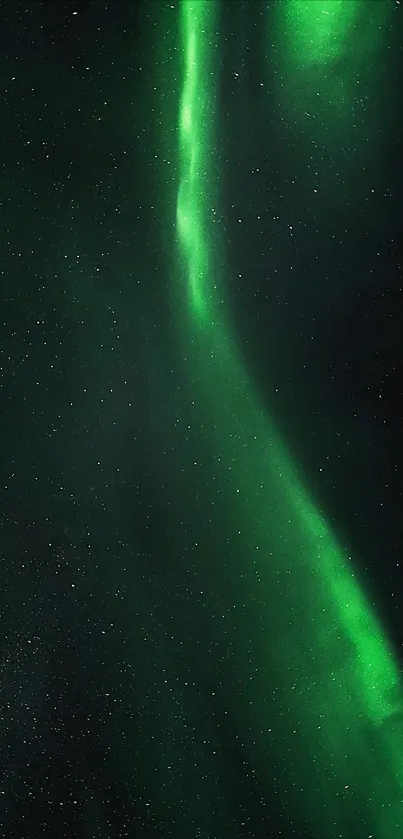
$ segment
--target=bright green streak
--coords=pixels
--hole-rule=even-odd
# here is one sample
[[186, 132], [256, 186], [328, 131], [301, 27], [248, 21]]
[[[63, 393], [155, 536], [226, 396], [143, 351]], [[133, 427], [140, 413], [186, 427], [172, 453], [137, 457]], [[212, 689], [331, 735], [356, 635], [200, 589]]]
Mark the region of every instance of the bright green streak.
[[[259, 587], [250, 569], [264, 581], [266, 603], [260, 607], [270, 634], [279, 637], [278, 667], [285, 696], [307, 749], [302, 753], [280, 754], [284, 742], [292, 752], [290, 724], [267, 718], [265, 695], [273, 691], [273, 677], [268, 679], [262, 637], [256, 635], [252, 649], [257, 676], [238, 687], [237, 712], [245, 736], [259, 741], [259, 759], [270, 783], [270, 764], [274, 763], [272, 723], [279, 729], [276, 739], [279, 765], [286, 761], [296, 780], [295, 805], [311, 824], [312, 837], [334, 836], [361, 806], [381, 839], [398, 839], [403, 821], [403, 775], [401, 758], [403, 743], [403, 706], [401, 686], [394, 657], [375, 616], [350, 567], [349, 560], [300, 481], [289, 454], [263, 410], [235, 344], [216, 294], [220, 260], [211, 255], [218, 249], [210, 212], [216, 195], [211, 172], [214, 155], [215, 95], [215, 3], [198, 0], [181, 0], [181, 29], [183, 56], [183, 84], [179, 115], [180, 183], [177, 205], [177, 230], [185, 265], [186, 298], [183, 302], [183, 286], [176, 304], [180, 310], [178, 325], [185, 340], [193, 392], [198, 395], [198, 407], [211, 440], [214, 456], [222, 465], [222, 492], [233, 508], [234, 523], [243, 536], [245, 570], [250, 595], [255, 598]], [[305, 62], [324, 62], [342, 48], [341, 39], [351, 31], [355, 2], [338, 0], [284, 3], [296, 11], [294, 53]], [[340, 797], [346, 785], [356, 785], [357, 773], [364, 775], [351, 808]], [[322, 782], [320, 787], [312, 773], [315, 762]], [[266, 767], [262, 754], [269, 754]], [[329, 764], [334, 777], [328, 777]]]
[[205, 158], [207, 145], [207, 131], [211, 130], [209, 110], [209, 82], [207, 66], [204, 66], [200, 51], [204, 48], [201, 34], [208, 10], [203, 2], [185, 2], [182, 7], [183, 26], [186, 33], [184, 44], [185, 76], [180, 111], [181, 160], [185, 175], [181, 181], [177, 205], [177, 224], [178, 232], [186, 254], [188, 283], [191, 304], [195, 315], [204, 319], [211, 317], [212, 289], [207, 287], [207, 279], [210, 269], [206, 245], [208, 234], [205, 228], [207, 217], [208, 178], [209, 174]]

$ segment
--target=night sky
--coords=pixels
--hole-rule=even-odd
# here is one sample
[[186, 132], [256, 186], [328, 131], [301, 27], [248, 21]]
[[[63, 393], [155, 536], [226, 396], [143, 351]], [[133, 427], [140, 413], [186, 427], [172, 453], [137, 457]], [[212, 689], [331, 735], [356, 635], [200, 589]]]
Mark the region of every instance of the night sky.
[[402, 576], [403, 242], [403, 5], [396, 0], [83, 0], [1, 3], [1, 62], [0, 476], [0, 836], [6, 839], [270, 839], [401, 839], [403, 832], [403, 587]]

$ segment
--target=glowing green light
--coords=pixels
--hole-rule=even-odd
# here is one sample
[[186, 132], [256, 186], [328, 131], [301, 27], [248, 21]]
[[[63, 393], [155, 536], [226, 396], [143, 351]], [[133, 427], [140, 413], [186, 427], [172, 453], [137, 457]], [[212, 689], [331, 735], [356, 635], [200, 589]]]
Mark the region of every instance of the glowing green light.
[[[293, 743], [287, 724], [276, 721], [278, 731], [273, 734], [264, 696], [273, 691], [273, 678], [264, 676], [269, 669], [260, 637], [252, 646], [254, 678], [238, 685], [234, 712], [263, 773], [274, 764], [273, 738], [277, 737], [278, 765], [288, 764], [297, 807], [320, 839], [342, 831], [346, 820], [362, 809], [368, 822], [374, 822], [379, 839], [400, 839], [403, 820], [403, 771], [401, 748], [403, 741], [403, 700], [399, 672], [390, 647], [346, 555], [303, 486], [287, 450], [260, 404], [214, 289], [222, 271], [213, 254], [213, 238], [208, 207], [215, 190], [212, 173], [215, 108], [215, 53], [216, 3], [181, 0], [181, 26], [183, 57], [183, 83], [179, 114], [180, 181], [177, 204], [177, 231], [186, 269], [186, 282], [177, 301], [178, 327], [186, 337], [193, 389], [197, 381], [198, 400], [214, 456], [222, 465], [222, 493], [231, 501], [238, 526], [245, 535], [244, 568], [258, 567], [260, 578], [266, 581], [267, 605], [256, 606], [257, 616], [278, 639], [277, 663], [282, 690], [307, 747], [293, 754], [291, 745], [283, 755], [284, 742]], [[282, 44], [287, 39], [289, 60], [304, 66], [322, 66], [339, 59], [350, 46], [359, 0], [293, 0], [279, 4], [279, 15], [289, 20], [281, 35]], [[346, 784], [354, 784], [355, 798], [351, 810], [341, 797]], [[278, 598], [269, 598], [276, 586]], [[251, 582], [251, 596], [257, 598]]]
[[287, 47], [288, 54], [293, 57], [296, 62], [302, 65], [321, 65], [340, 59], [346, 49], [351, 49], [353, 41], [360, 35], [355, 29], [355, 25], [360, 4], [360, 0], [286, 0], [279, 8], [279, 13], [282, 17], [282, 25], [287, 28]]

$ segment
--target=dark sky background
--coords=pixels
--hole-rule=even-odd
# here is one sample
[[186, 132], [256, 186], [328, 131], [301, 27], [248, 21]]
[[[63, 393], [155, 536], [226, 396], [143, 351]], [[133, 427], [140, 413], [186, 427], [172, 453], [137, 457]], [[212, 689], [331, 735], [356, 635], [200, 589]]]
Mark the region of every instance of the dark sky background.
[[[166, 236], [172, 221], [163, 216], [162, 148], [153, 110], [160, 11], [166, 2], [38, 2], [1, 3], [1, 123], [0, 420], [1, 424], [0, 773], [0, 836], [21, 838], [163, 837], [187, 838], [298, 836], [287, 824], [288, 805], [274, 789], [265, 789], [229, 713], [214, 692], [214, 674], [225, 657], [226, 629], [214, 633], [225, 600], [219, 586], [226, 573], [196, 558], [191, 544], [200, 527], [175, 449], [173, 419], [182, 412], [177, 346], [171, 335]], [[354, 553], [401, 660], [403, 592], [401, 577], [403, 352], [402, 301], [403, 156], [400, 93], [403, 88], [403, 14], [391, 16], [390, 45], [370, 103], [384, 115], [377, 128], [382, 168], [368, 168], [362, 176], [375, 197], [363, 202], [359, 178], [319, 211], [307, 206], [303, 187], [291, 185], [302, 137], [267, 117], [271, 102], [260, 93], [261, 54], [244, 46], [261, 36], [250, 3], [222, 3], [221, 146], [223, 197], [222, 231], [226, 242], [231, 315], [252, 378], [288, 443], [316, 499]], [[322, 159], [322, 183], [331, 190], [331, 174], [358, 150], [341, 148]], [[181, 770], [172, 779], [171, 806], [162, 805], [158, 790], [169, 782], [164, 767], [168, 759]], [[264, 218], [280, 217], [276, 239], [265, 236]], [[233, 78], [241, 55], [247, 61], [243, 88]], [[207, 552], [220, 543], [218, 520], [206, 539]], [[202, 783], [192, 777], [192, 755], [202, 767]], [[302, 225], [299, 237], [290, 239], [287, 225]], [[180, 679], [190, 686], [186, 695], [176, 687]]]

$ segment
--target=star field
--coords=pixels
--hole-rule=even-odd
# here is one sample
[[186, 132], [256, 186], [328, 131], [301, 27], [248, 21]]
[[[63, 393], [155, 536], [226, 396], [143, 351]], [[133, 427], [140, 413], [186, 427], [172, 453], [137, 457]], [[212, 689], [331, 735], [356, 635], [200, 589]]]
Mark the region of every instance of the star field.
[[403, 736], [401, 527], [401, 226], [401, 136], [398, 93], [402, 83], [402, 8], [399, 2], [191, 0], [104, 3], [84, 1], [19, 3], [4, 10], [1, 54], [3, 255], [0, 278], [1, 533], [0, 664], [0, 837], [93, 839], [172, 837], [176, 839], [400, 839], [403, 814]]

